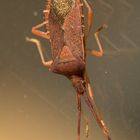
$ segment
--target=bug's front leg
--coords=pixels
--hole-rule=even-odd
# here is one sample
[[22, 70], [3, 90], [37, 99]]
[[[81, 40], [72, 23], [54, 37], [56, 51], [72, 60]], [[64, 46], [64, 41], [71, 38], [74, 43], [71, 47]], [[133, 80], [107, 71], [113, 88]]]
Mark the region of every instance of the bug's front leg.
[[92, 100], [94, 100], [94, 98], [92, 90], [91, 85], [87, 72], [85, 72], [84, 77], [85, 77], [85, 81], [86, 81], [89, 95]]
[[26, 37], [26, 41], [31, 42], [36, 44], [34, 45], [36, 45], [40, 55], [41, 59], [42, 62], [44, 66], [50, 67], [53, 62], [52, 60], [48, 61], [45, 60], [42, 49], [42, 46], [39, 40], [32, 38], [30, 38]]
[[99, 50], [98, 51], [96, 50], [90, 49], [88, 48], [86, 49], [87, 53], [100, 57], [103, 56], [103, 52], [104, 54], [103, 50], [99, 37], [99, 33], [103, 28], [107, 28], [107, 25], [103, 24], [102, 26], [98, 28], [96, 32], [94, 33], [95, 39], [97, 43]]
[[81, 116], [81, 96], [78, 92], [77, 95], [77, 102], [78, 116], [78, 120], [77, 133], [77, 140], [80, 140], [80, 130]]
[[92, 89], [90, 80], [87, 72], [85, 72], [85, 76], [84, 74], [85, 80], [87, 85], [88, 93], [92, 101], [94, 108], [96, 111], [96, 112], [100, 117], [101, 119], [101, 114], [97, 107], [95, 100], [94, 93]]
[[96, 112], [93, 105], [92, 104], [88, 97], [86, 93], [84, 93], [84, 98], [86, 103], [90, 109], [97, 122], [101, 129], [103, 133], [107, 139], [107, 140], [111, 140], [111, 139], [108, 132], [107, 128], [103, 120], [102, 121], [102, 117], [101, 119], [100, 117]]

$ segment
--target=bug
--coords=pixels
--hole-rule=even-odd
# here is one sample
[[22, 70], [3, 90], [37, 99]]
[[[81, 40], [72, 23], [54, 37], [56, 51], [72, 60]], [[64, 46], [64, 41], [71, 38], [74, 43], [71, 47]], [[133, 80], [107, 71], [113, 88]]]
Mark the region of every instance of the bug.
[[[49, 40], [51, 45], [52, 55], [52, 59], [46, 61], [43, 54], [42, 46], [38, 40], [33, 38], [25, 38], [29, 42], [35, 43], [38, 49], [42, 62], [44, 66], [48, 67], [49, 71], [66, 76], [71, 82], [76, 91], [77, 95], [78, 122], [77, 129], [77, 140], [80, 140], [80, 133], [81, 111], [81, 96], [83, 96], [85, 100], [86, 104], [87, 104], [101, 129], [103, 133], [108, 140], [111, 140], [106, 126], [98, 112], [94, 99], [89, 78], [86, 69], [86, 54], [89, 53], [96, 56], [103, 56], [103, 51], [98, 35], [99, 31], [104, 27], [102, 26], [97, 30], [95, 34], [95, 38], [99, 47], [99, 51], [88, 49], [86, 46], [86, 39], [84, 27], [84, 18], [83, 5], [88, 9], [88, 31], [90, 31], [92, 22], [92, 11], [90, 6], [86, 0], [48, 0], [44, 12], [43, 10], [44, 16], [44, 22], [32, 28], [32, 33], [36, 35], [44, 38]], [[43, 26], [45, 27], [45, 31], [38, 30]], [[89, 96], [87, 95], [87, 91], [88, 89]], [[89, 97], [91, 98], [90, 101]], [[88, 132], [88, 125], [87, 130]]]

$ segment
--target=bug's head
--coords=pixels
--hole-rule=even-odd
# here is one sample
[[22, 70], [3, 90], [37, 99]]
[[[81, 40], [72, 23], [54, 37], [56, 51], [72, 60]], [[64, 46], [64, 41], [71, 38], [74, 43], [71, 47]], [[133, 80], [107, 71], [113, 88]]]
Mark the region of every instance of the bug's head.
[[72, 82], [73, 87], [75, 88], [77, 93], [82, 94], [85, 92], [85, 81], [82, 77], [76, 76], [72, 76], [70, 79]]

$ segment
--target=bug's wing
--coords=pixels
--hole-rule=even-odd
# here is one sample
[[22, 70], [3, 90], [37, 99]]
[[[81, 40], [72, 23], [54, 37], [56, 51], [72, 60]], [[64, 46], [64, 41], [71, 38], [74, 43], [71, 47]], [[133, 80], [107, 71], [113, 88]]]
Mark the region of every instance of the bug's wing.
[[83, 59], [84, 61], [85, 57], [84, 40], [82, 22], [82, 16], [81, 18], [82, 10], [80, 6], [79, 6], [77, 2], [76, 2], [75, 6], [71, 8], [70, 12], [68, 14], [65, 19], [63, 27], [64, 31], [64, 37], [65, 45], [68, 46], [70, 50], [75, 58], [82, 59]]

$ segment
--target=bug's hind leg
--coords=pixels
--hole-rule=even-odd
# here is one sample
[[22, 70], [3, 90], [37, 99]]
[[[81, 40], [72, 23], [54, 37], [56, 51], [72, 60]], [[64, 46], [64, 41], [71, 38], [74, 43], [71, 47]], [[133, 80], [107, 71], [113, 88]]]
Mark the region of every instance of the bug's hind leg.
[[81, 96], [78, 92], [77, 95], [77, 102], [78, 116], [78, 120], [77, 133], [77, 140], [80, 140], [80, 130], [81, 116]]
[[91, 8], [87, 1], [88, 0], [83, 0], [86, 7], [87, 7], [88, 11], [88, 34], [90, 32], [92, 24], [92, 21], [93, 13]]
[[95, 39], [97, 43], [99, 50], [98, 51], [96, 50], [91, 49], [87, 48], [86, 50], [88, 54], [89, 53], [96, 56], [100, 57], [103, 56], [103, 52], [104, 54], [103, 50], [99, 37], [99, 33], [103, 28], [107, 28], [107, 25], [103, 24], [102, 26], [98, 28], [96, 32], [94, 33]]
[[45, 24], [47, 27], [48, 21], [49, 20], [45, 21], [42, 23], [33, 27], [32, 29], [32, 33], [43, 38], [48, 39], [50, 38], [50, 32], [49, 31], [45, 32], [39, 30], [39, 28], [43, 27]]
[[26, 37], [26, 41], [31, 42], [36, 44], [34, 45], [36, 45], [40, 55], [41, 59], [42, 62], [44, 66], [50, 67], [53, 62], [52, 60], [48, 61], [45, 60], [43, 53], [42, 46], [39, 40], [32, 38], [30, 38]]

